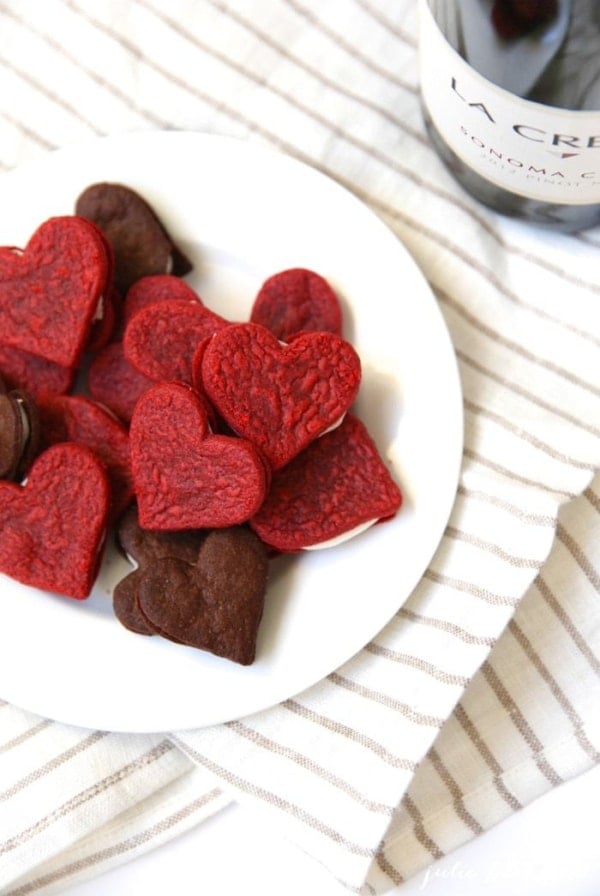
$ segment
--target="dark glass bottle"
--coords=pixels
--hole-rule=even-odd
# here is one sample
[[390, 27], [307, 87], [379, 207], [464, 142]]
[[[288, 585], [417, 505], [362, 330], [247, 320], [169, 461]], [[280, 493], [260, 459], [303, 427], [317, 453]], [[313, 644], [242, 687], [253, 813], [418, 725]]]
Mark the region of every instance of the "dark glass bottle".
[[456, 178], [469, 193], [498, 212], [564, 231], [577, 231], [600, 224], [600, 0], [420, 0], [420, 76], [424, 119], [434, 147]]

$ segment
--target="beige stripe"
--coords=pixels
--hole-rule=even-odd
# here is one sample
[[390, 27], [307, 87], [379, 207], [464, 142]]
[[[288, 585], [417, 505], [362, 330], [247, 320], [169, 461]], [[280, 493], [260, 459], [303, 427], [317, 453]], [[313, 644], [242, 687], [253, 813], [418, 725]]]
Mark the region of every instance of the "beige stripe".
[[491, 494], [459, 484], [457, 491], [462, 496], [473, 499], [482, 501], [499, 508], [524, 521], [536, 525], [554, 528], [556, 523], [556, 518], [550, 515], [537, 514], [528, 512], [495, 495]]
[[574, 498], [579, 495], [575, 492], [570, 492], [557, 489], [553, 486], [538, 480], [523, 476], [497, 463], [465, 446], [463, 450], [463, 455], [467, 458], [497, 473], [501, 474], [514, 481], [548, 492], [568, 498]]
[[475, 598], [482, 600], [491, 605], [516, 607], [521, 599], [505, 595], [501, 595], [493, 593], [470, 582], [447, 576], [428, 568], [424, 573], [424, 577], [436, 583], [452, 588]]
[[584, 723], [575, 708], [533, 646], [531, 642], [517, 622], [513, 619], [509, 622], [508, 629], [519, 644], [527, 657], [544, 680], [561, 708], [573, 726], [575, 735], [582, 749], [597, 763], [600, 759], [600, 754], [590, 742], [584, 732]]
[[13, 784], [10, 788], [0, 794], [0, 802], [5, 801], [11, 798], [16, 794], [26, 788], [32, 785], [45, 776], [71, 760], [85, 751], [107, 736], [108, 732], [95, 731], [90, 734], [74, 745], [67, 750], [55, 756], [49, 761]]
[[46, 98], [56, 105], [62, 108], [88, 127], [97, 135], [101, 135], [103, 131], [97, 127], [95, 123], [82, 115], [80, 110], [62, 97], [49, 89], [44, 83], [39, 81], [31, 75], [29, 71], [21, 68], [3, 56], [2, 64]]
[[[422, 128], [412, 127], [404, 118], [394, 115], [390, 108], [380, 105], [367, 96], [363, 96], [352, 91], [344, 84], [339, 84], [327, 76], [324, 70], [310, 65], [302, 58], [290, 52], [288, 48], [280, 45], [271, 35], [257, 28], [255, 24], [233, 9], [216, 0], [207, 0], [213, 7], [242, 26], [262, 42], [276, 52], [283, 58], [292, 63], [318, 81], [322, 85], [344, 97], [377, 114], [425, 146], [429, 147], [430, 143]], [[175, 21], [169, 18], [169, 25], [177, 30], [181, 34], [181, 29]], [[195, 42], [195, 38], [186, 31], [185, 36]], [[412, 85], [406, 88], [413, 92]]]
[[487, 418], [503, 429], [539, 450], [555, 460], [578, 469], [594, 472], [592, 463], [579, 460], [558, 451], [542, 440], [488, 408], [483, 407], [464, 397], [464, 407], [473, 414], [482, 416]]
[[395, 85], [416, 95], [418, 94], [418, 86], [414, 84], [408, 84], [394, 72], [379, 66], [377, 62], [362, 53], [359, 47], [345, 40], [339, 33], [335, 32], [318, 19], [314, 14], [295, 0], [285, 0], [286, 4], [335, 44], [349, 54], [352, 58], [357, 60], [367, 68]]
[[8, 741], [1, 746], [0, 747], [0, 753], [7, 752], [16, 747], [21, 745], [29, 739], [54, 724], [52, 720], [44, 719], [35, 724], [24, 732]]
[[460, 703], [455, 707], [454, 714], [455, 717], [494, 775], [493, 782], [499, 794], [511, 808], [515, 811], [522, 808], [522, 804], [507, 788], [502, 780], [503, 770], [502, 768], [483, 739], [479, 731]]
[[596, 495], [594, 491], [592, 486], [590, 485], [583, 493], [584, 496], [594, 508], [600, 514], [600, 497]]
[[439, 618], [424, 616], [403, 607], [398, 611], [396, 615], [410, 620], [416, 623], [421, 624], [438, 629], [472, 645], [492, 647], [495, 643], [496, 639], [491, 637], [476, 635], [466, 630], [455, 624]]
[[214, 789], [147, 829], [136, 834], [132, 837], [84, 857], [9, 891], [6, 896], [26, 896], [31, 893], [72, 876], [144, 845], [167, 832], [213, 800], [219, 797], [220, 793], [219, 789]]
[[[542, 308], [527, 302], [513, 290], [509, 289], [497, 273], [480, 262], [478, 258], [470, 254], [459, 244], [452, 242], [443, 231], [436, 231], [417, 218], [413, 218], [399, 209], [391, 207], [381, 201], [370, 198], [370, 204], [393, 219], [400, 221], [413, 230], [432, 241], [438, 249], [443, 247], [487, 280], [498, 292], [511, 302], [541, 319], [546, 320], [572, 333], [596, 346], [600, 346], [600, 339], [592, 332], [582, 328], [564, 319], [559, 318]], [[422, 187], [435, 195], [439, 195], [438, 191], [428, 186], [427, 182], [423, 182]], [[355, 194], [365, 196], [357, 187], [353, 184]]]
[[11, 113], [4, 109], [0, 111], [0, 115], [13, 126], [19, 130], [24, 135], [46, 149], [51, 150], [55, 149], [56, 145], [31, 129], [28, 124], [24, 123], [16, 118]]
[[404, 882], [404, 878], [398, 870], [398, 869], [393, 866], [385, 854], [384, 846], [381, 846], [378, 851], [376, 857], [376, 862], [378, 866], [383, 872], [392, 882], [396, 886], [398, 886]]
[[392, 767], [399, 768], [412, 773], [416, 770], [416, 763], [409, 759], [393, 754], [378, 742], [367, 736], [362, 732], [317, 713], [294, 700], [288, 699], [281, 704], [282, 707], [307, 720], [351, 741], [372, 752]]
[[416, 838], [431, 856], [435, 859], [439, 859], [443, 858], [445, 854], [425, 830], [423, 817], [416, 805], [407, 792], [403, 798], [401, 805], [405, 808], [412, 820], [414, 833]]
[[564, 607], [555, 596], [542, 574], [539, 574], [534, 583], [540, 594], [548, 605], [564, 628], [567, 633], [596, 674], [600, 676], [600, 661], [590, 648], [584, 637], [575, 625]]
[[452, 801], [455, 812], [465, 825], [471, 829], [475, 835], [480, 835], [484, 829], [476, 819], [469, 813], [464, 804], [464, 794], [454, 778], [441, 759], [436, 749], [432, 747], [429, 752], [428, 757], [443, 782], [450, 792], [452, 797]]
[[417, 49], [417, 41], [414, 36], [405, 29], [401, 28], [394, 22], [383, 15], [378, 9], [374, 9], [368, 1], [364, 0], [353, 0], [358, 5], [376, 21], [396, 37], [413, 49]]
[[512, 697], [498, 677], [490, 662], [486, 660], [481, 666], [481, 670], [485, 679], [513, 722], [519, 732], [532, 751], [533, 757], [540, 771], [554, 787], [562, 783], [562, 779], [556, 771], [543, 756], [543, 745], [530, 726]]
[[[180, 746], [193, 760], [221, 778], [231, 786], [282, 811], [287, 813], [350, 852], [356, 855], [372, 858], [376, 855], [374, 850], [349, 840], [337, 830], [325, 824], [318, 818], [299, 806], [264, 788], [258, 786], [234, 774], [228, 769], [218, 764], [199, 753], [183, 741]], [[173, 741], [177, 743], [177, 737]]]
[[419, 712], [409, 705], [386, 694], [364, 686], [341, 675], [334, 671], [327, 676], [327, 680], [344, 689], [392, 710], [398, 712], [414, 724], [439, 728], [444, 724], [444, 719]]
[[558, 522], [556, 531], [557, 537], [569, 551], [596, 591], [600, 593], [600, 575], [582, 549], [568, 532], [562, 524]]
[[149, 121], [161, 128], [168, 128], [171, 124], [148, 109], [142, 110], [131, 102], [131, 96], [121, 90], [119, 86], [108, 82], [102, 75], [85, 65], [82, 56], [70, 53], [63, 44], [57, 41], [49, 34], [38, 29], [30, 19], [16, 15], [14, 10], [9, 7], [4, 3], [0, 3], [0, 11], [7, 17], [25, 27], [29, 31], [41, 38], [45, 43], [92, 79], [98, 86], [107, 90], [124, 103], [126, 107], [142, 115]]
[[11, 851], [36, 836], [42, 831], [84, 805], [145, 766], [159, 759], [175, 747], [167, 741], [163, 741], [147, 753], [86, 789], [80, 792], [46, 816], [40, 819], [32, 826], [6, 841], [0, 845], [0, 855]]
[[394, 811], [394, 806], [375, 801], [368, 798], [349, 783], [318, 764], [306, 755], [274, 741], [268, 738], [239, 721], [226, 723], [225, 726], [240, 736], [267, 751], [275, 754], [291, 761], [343, 792], [369, 811], [391, 817]]
[[528, 361], [558, 375], [572, 383], [587, 390], [590, 384], [546, 357], [539, 356], [520, 344], [512, 340], [496, 329], [485, 323], [470, 312], [456, 299], [438, 285], [433, 285], [433, 290], [439, 300], [450, 307], [457, 313], [472, 327], [487, 337], [498, 343]]
[[448, 526], [445, 531], [445, 535], [456, 540], [472, 545], [518, 568], [533, 569], [538, 569], [543, 562], [545, 558], [537, 559], [533, 559], [518, 557], [505, 551], [498, 545], [494, 543], [486, 541], [470, 533], [465, 532], [453, 526]]
[[464, 687], [470, 682], [467, 677], [448, 672], [425, 661], [419, 657], [409, 655], [387, 648], [375, 643], [368, 643], [364, 649], [374, 655], [379, 656], [397, 663], [413, 667], [426, 674], [448, 685], [456, 685]]
[[462, 350], [455, 348], [456, 355], [462, 362], [483, 375], [494, 381], [511, 392], [523, 398], [539, 407], [581, 429], [595, 436], [600, 436], [600, 429], [591, 423], [548, 402], [526, 389], [502, 376], [469, 357]]

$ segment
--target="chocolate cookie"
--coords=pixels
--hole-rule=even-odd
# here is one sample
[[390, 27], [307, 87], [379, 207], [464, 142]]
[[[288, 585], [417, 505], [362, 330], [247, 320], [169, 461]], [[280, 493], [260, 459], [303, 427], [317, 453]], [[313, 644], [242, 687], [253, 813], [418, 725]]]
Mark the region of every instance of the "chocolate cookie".
[[25, 390], [14, 390], [7, 392], [0, 390], [0, 479], [19, 480], [24, 474], [37, 454], [40, 443], [40, 426], [38, 408], [32, 397]]
[[95, 223], [105, 235], [113, 248], [114, 256], [114, 278], [117, 289], [123, 296], [132, 284], [144, 276], [156, 274], [172, 274], [180, 277], [192, 270], [192, 264], [175, 244], [149, 203], [132, 189], [120, 184], [102, 182], [91, 185], [83, 191], [77, 200], [75, 208], [77, 214]]

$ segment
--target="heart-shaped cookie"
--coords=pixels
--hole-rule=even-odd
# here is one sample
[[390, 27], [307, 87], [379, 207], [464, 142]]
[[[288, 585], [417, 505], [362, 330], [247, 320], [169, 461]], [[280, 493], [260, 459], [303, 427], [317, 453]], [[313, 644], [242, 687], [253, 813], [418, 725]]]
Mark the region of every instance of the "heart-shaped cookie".
[[125, 627], [139, 634], [153, 635], [158, 633], [144, 617], [139, 607], [138, 598], [139, 586], [146, 571], [151, 570], [159, 560], [170, 558], [179, 560], [192, 565], [196, 563], [201, 544], [208, 534], [208, 530], [191, 530], [172, 532], [162, 532], [143, 529], [139, 524], [137, 509], [134, 504], [125, 513], [119, 523], [117, 531], [117, 545], [131, 562], [138, 567], [118, 583], [113, 592], [113, 607], [116, 616]]
[[102, 237], [88, 221], [75, 216], [63, 216], [49, 219], [36, 230], [23, 251], [3, 250], [0, 254], [0, 331], [2, 343], [16, 347], [65, 367], [76, 367], [81, 357], [103, 292], [107, 287], [109, 264]]
[[2, 382], [0, 390], [0, 479], [17, 480], [24, 474], [37, 453], [40, 443], [40, 421], [38, 408], [30, 394], [22, 390], [13, 390], [7, 393]]
[[182, 279], [173, 275], [158, 274], [143, 277], [132, 285], [126, 294], [123, 310], [123, 316], [125, 324], [137, 313], [144, 308], [162, 301], [181, 301], [194, 304], [202, 303], [200, 296]]
[[253, 533], [241, 526], [209, 533], [201, 545], [195, 566], [174, 558], [161, 559], [142, 573], [137, 584], [137, 603], [143, 617], [156, 632], [179, 643], [207, 651], [243, 665], [250, 665], [255, 659], [257, 635], [263, 613], [268, 574], [268, 560], [263, 546]]
[[67, 442], [52, 446], [37, 457], [23, 486], [14, 483], [0, 482], [0, 571], [27, 585], [78, 599], [85, 599], [90, 593], [100, 561], [105, 536], [110, 497], [108, 480], [103, 463], [86, 447]]
[[352, 414], [347, 414], [341, 425], [314, 442], [284, 468], [274, 474], [268, 496], [260, 509], [250, 522], [252, 528], [267, 545], [282, 552], [293, 552], [308, 548], [329, 546], [356, 534], [367, 526], [394, 516], [402, 504], [402, 494], [390, 474], [364, 424]]
[[326, 280], [320, 275], [312, 270], [301, 268], [292, 268], [277, 273], [265, 280], [255, 298], [250, 317], [251, 321], [267, 327], [279, 340], [286, 341], [297, 333], [307, 331], [327, 331], [341, 335], [342, 323], [342, 313], [338, 296]]
[[192, 385], [192, 371], [193, 357], [197, 347], [204, 339], [221, 329], [228, 326], [228, 322], [205, 307], [201, 302], [192, 303], [170, 300], [153, 304], [137, 312], [130, 320], [125, 330], [123, 343], [125, 357], [134, 368], [155, 382], [176, 380]]
[[77, 395], [51, 397], [39, 403], [44, 443], [48, 445], [66, 441], [74, 442], [88, 447], [102, 460], [106, 467], [111, 489], [111, 519], [117, 519], [133, 499], [133, 482], [131, 470], [128, 432], [120, 422], [104, 408], [86, 397]]
[[88, 371], [88, 390], [93, 399], [109, 408], [122, 421], [129, 424], [137, 399], [155, 383], [135, 369], [125, 358], [122, 342], [112, 342], [101, 350], [91, 361]]
[[360, 384], [361, 370], [359, 357], [351, 345], [336, 334], [323, 332], [302, 333], [288, 344], [283, 344], [265, 327], [252, 323], [230, 325], [214, 334], [203, 353], [201, 361], [201, 375], [204, 391], [231, 429], [257, 446], [275, 470], [281, 468], [315, 439], [339, 422], [354, 400]]
[[130, 440], [133, 475], [141, 525], [149, 529], [172, 530], [227, 527], [247, 521], [257, 510], [265, 496], [267, 484], [267, 471], [264, 461], [254, 446], [247, 441], [234, 437], [211, 434], [207, 414], [202, 401], [192, 389], [180, 383], [160, 383], [145, 392], [137, 402], [130, 425]]
[[64, 394], [72, 388], [75, 377], [75, 368], [61, 366], [38, 356], [9, 345], [0, 343], [0, 372], [6, 381], [15, 388], [25, 389], [37, 400], [50, 395]]
[[150, 204], [139, 194], [129, 187], [121, 184], [103, 182], [89, 185], [78, 198], [75, 207], [76, 213], [95, 223], [103, 232], [113, 248], [115, 265], [115, 284], [123, 296], [135, 281], [146, 275], [172, 273], [180, 277], [193, 269], [190, 261], [175, 244]]

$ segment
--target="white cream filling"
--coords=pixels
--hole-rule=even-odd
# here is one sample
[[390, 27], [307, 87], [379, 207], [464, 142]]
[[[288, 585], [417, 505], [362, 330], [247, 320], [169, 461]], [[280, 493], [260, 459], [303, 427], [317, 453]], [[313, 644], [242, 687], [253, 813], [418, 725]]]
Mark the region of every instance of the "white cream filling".
[[24, 450], [29, 440], [31, 433], [29, 418], [24, 406], [24, 400], [21, 398], [17, 398], [17, 403], [22, 425], [22, 441], [21, 450]]
[[334, 430], [339, 427], [342, 423], [346, 415], [345, 416], [345, 412], [341, 417], [321, 433], [319, 437], [321, 437], [326, 434]]
[[173, 261], [173, 256], [174, 255], [170, 254], [167, 260], [165, 274], [170, 275], [172, 274], [174, 264]]
[[104, 295], [101, 295], [99, 299], [92, 319], [92, 323], [103, 320], [104, 315], [104, 306], [105, 302]]
[[303, 547], [304, 550], [315, 550], [333, 547], [337, 546], [353, 538], [369, 528], [377, 522], [377, 519], [373, 519], [360, 524], [353, 528], [339, 535], [327, 540]]
[[133, 566], [135, 570], [139, 568], [139, 563], [127, 552], [125, 552], [125, 555], [129, 563]]

